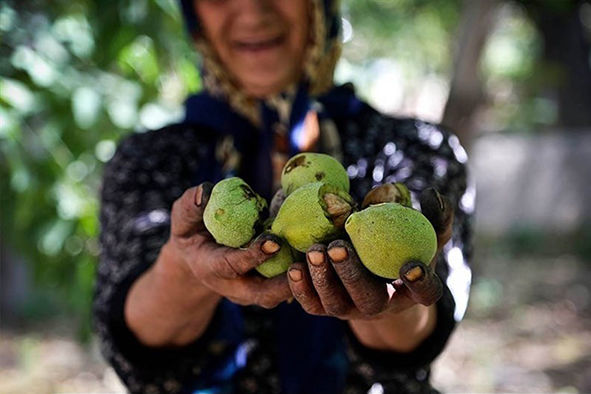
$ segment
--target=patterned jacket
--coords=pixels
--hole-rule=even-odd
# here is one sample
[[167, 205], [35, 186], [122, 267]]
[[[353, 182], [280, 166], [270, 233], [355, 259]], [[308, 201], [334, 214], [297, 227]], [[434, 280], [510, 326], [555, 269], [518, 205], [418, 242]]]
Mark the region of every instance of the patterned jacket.
[[[97, 274], [94, 308], [95, 326], [101, 342], [101, 350], [131, 392], [155, 393], [164, 392], [224, 393], [229, 392], [274, 393], [282, 392], [325, 393], [336, 391], [351, 393], [413, 393], [434, 392], [429, 383], [430, 363], [440, 354], [456, 324], [463, 316], [467, 305], [471, 274], [468, 264], [471, 254], [471, 216], [474, 206], [474, 188], [467, 181], [466, 155], [457, 137], [432, 124], [413, 119], [400, 119], [382, 115], [365, 103], [354, 117], [345, 116], [333, 118], [339, 138], [342, 161], [350, 176], [352, 196], [359, 200], [374, 186], [387, 182], [403, 181], [409, 188], [416, 206], [419, 192], [428, 186], [435, 186], [452, 201], [455, 209], [453, 236], [438, 258], [437, 271], [445, 286], [443, 298], [437, 303], [437, 325], [432, 335], [410, 354], [371, 350], [360, 344], [344, 322], [336, 319], [306, 315], [296, 303], [269, 310], [253, 307], [239, 307], [226, 300], [221, 303], [204, 335], [193, 343], [181, 348], [152, 348], [142, 345], [128, 328], [124, 319], [124, 302], [131, 285], [156, 259], [169, 234], [169, 215], [172, 204], [186, 189], [195, 185], [195, 175], [212, 156], [208, 153], [221, 143], [220, 136], [205, 127], [183, 123], [165, 127], [159, 130], [133, 134], [121, 141], [114, 156], [105, 167], [101, 198], [101, 256]], [[283, 327], [308, 319], [322, 319], [315, 346], [311, 351], [322, 352], [322, 364], [312, 369], [322, 376], [297, 376], [298, 363], [305, 363], [306, 359], [285, 360], [287, 338], [282, 337]], [[287, 390], [283, 378], [285, 369], [290, 369], [297, 382]]]

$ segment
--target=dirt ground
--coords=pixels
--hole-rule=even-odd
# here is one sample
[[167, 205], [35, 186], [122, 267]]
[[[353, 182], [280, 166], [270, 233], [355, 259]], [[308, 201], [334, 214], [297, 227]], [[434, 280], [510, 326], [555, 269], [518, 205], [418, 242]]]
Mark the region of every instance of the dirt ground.
[[572, 255], [561, 255], [554, 257], [525, 257], [507, 260], [501, 257], [487, 259], [477, 272], [471, 295], [471, 302], [467, 316], [453, 336], [447, 349], [437, 361], [434, 367], [433, 383], [446, 392], [492, 392], [537, 393], [544, 392], [591, 393], [591, 262], [582, 260]]
[[[454, 334], [445, 352], [436, 362], [433, 369], [433, 383], [440, 390], [451, 393], [556, 393], [591, 393], [591, 263], [573, 255], [565, 254], [554, 256], [487, 256], [483, 253], [475, 270], [470, 305], [466, 317]], [[126, 392], [113, 371], [102, 361], [95, 342], [84, 348], [71, 338], [67, 322], [53, 322], [26, 332], [4, 331], [0, 333], [0, 393], [57, 393]]]

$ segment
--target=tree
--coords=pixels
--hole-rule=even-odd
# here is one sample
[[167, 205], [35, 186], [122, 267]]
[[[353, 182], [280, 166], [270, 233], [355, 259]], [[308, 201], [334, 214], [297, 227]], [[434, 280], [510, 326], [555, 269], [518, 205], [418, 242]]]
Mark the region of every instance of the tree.
[[[10, 248], [26, 259], [33, 275], [39, 300], [56, 298], [58, 302], [66, 301], [69, 312], [81, 315], [82, 333], [89, 334], [90, 305], [98, 246], [98, 197], [102, 166], [113, 154], [117, 142], [122, 135], [161, 124], [178, 115], [184, 97], [200, 86], [195, 54], [186, 39], [179, 13], [174, 0], [127, 0], [103, 2], [55, 0], [49, 8], [45, 2], [8, 0], [0, 3], [0, 223], [2, 249]], [[2, 257], [14, 265], [17, 260], [6, 258], [13, 253], [3, 253]]]
[[482, 53], [485, 46], [495, 19], [495, 11], [499, 4], [499, 0], [466, 0], [462, 8], [462, 14], [458, 30], [455, 48], [454, 67], [451, 79], [449, 96], [445, 108], [442, 123], [457, 134], [464, 146], [469, 147], [472, 141], [474, 126], [473, 122], [475, 110], [486, 101], [486, 93], [483, 87], [480, 68]]
[[567, 128], [583, 128], [591, 126], [591, 28], [583, 25], [584, 19], [589, 26], [591, 22], [591, 1], [530, 1], [520, 0], [531, 19], [536, 25], [543, 39], [543, 56], [536, 80], [535, 94], [543, 95], [555, 101], [558, 109], [558, 115], [556, 126]]

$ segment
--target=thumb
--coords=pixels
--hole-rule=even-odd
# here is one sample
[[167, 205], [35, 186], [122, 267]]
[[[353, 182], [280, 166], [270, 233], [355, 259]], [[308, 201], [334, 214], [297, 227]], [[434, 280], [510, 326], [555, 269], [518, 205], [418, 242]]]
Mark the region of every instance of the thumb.
[[424, 190], [420, 195], [420, 204], [422, 213], [431, 223], [435, 230], [437, 236], [438, 250], [440, 250], [449, 240], [451, 238], [454, 213], [452, 205], [447, 197], [439, 193], [437, 189], [431, 187]]
[[431, 268], [418, 261], [411, 261], [400, 267], [400, 278], [404, 284], [409, 293], [409, 297], [416, 302], [427, 306], [435, 303], [441, 298], [443, 291], [443, 286], [440, 278]]
[[188, 189], [173, 203], [171, 215], [171, 235], [182, 237], [186, 237], [205, 230], [203, 222], [203, 213], [209, 199], [213, 185], [211, 182], [205, 182], [197, 186]]

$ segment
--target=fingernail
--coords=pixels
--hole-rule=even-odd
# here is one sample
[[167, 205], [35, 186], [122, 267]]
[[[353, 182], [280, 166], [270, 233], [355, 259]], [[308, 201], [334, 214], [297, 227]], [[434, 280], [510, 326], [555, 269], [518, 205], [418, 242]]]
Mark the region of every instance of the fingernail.
[[300, 270], [298, 269], [293, 268], [288, 271], [288, 274], [291, 280], [295, 282], [297, 282], [301, 280], [302, 278], [302, 274]]
[[311, 251], [306, 255], [308, 255], [308, 259], [310, 263], [316, 266], [321, 265], [324, 261], [324, 255], [322, 252], [318, 251]]
[[268, 240], [263, 243], [261, 247], [262, 251], [266, 254], [272, 254], [276, 252], [280, 249], [280, 245], [272, 240]]
[[202, 199], [203, 187], [201, 186], [199, 187], [198, 187], [195, 194], [194, 203], [197, 207], [200, 207], [202, 203]]
[[328, 253], [332, 261], [338, 263], [343, 261], [348, 257], [348, 253], [346, 248], [342, 247], [334, 247], [330, 249], [329, 248]]
[[404, 274], [405, 278], [410, 282], [414, 282], [423, 277], [424, 275], [423, 269], [419, 266], [414, 266], [416, 267], [411, 268], [408, 272]]
[[438, 204], [439, 208], [442, 212], [445, 210], [445, 204], [441, 195], [437, 189], [433, 188]]
[[209, 182], [205, 182], [201, 185], [200, 190], [201, 188], [200, 195], [200, 202], [198, 206], [201, 206], [207, 203], [208, 200], [214, 186], [213, 183]]

